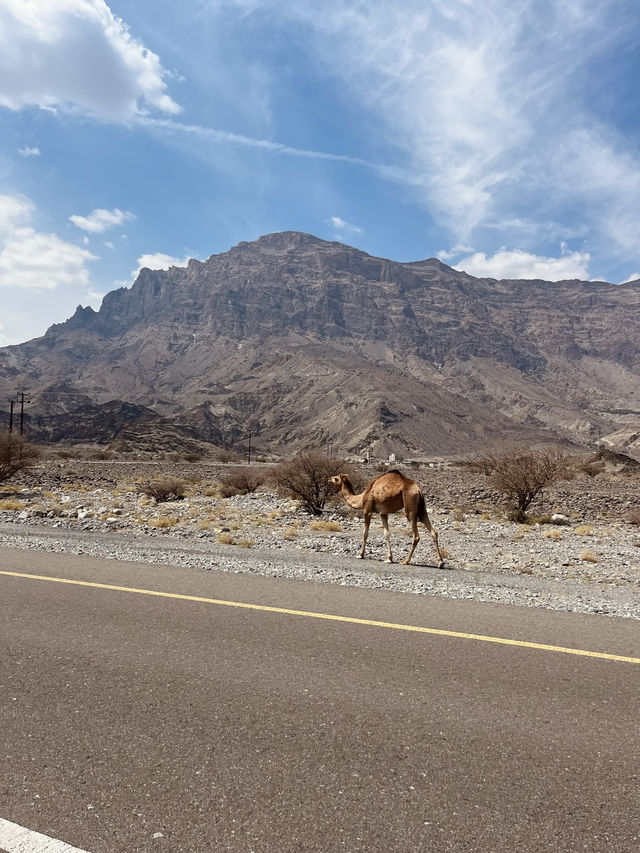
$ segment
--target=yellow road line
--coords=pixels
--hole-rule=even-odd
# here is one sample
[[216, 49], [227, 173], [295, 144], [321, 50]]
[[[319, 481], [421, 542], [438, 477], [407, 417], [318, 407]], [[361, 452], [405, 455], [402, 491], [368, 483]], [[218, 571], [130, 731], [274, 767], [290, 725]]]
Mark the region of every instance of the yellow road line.
[[0, 575], [85, 587], [130, 593], [259, 611], [390, 629], [484, 642], [573, 655], [627, 663], [640, 664], [640, 658], [545, 644], [477, 634], [358, 618], [354, 617], [285, 608], [175, 593], [106, 584], [63, 578], [0, 570]]

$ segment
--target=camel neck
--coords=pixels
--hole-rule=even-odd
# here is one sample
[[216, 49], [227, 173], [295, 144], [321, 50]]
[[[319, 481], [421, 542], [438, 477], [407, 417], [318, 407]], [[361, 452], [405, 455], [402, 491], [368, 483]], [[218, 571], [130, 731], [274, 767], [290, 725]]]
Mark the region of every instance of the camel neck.
[[341, 493], [343, 498], [348, 505], [355, 509], [362, 509], [362, 501], [363, 495], [356, 495], [350, 480], [345, 479], [342, 484]]

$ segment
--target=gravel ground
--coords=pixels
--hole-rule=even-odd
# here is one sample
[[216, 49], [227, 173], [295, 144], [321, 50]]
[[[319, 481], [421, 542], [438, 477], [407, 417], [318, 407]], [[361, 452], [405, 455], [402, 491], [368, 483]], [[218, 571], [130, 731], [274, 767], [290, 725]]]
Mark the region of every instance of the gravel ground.
[[[411, 566], [384, 564], [384, 541], [379, 523], [371, 526], [366, 560], [355, 559], [361, 541], [362, 520], [339, 504], [315, 521], [295, 502], [264, 491], [222, 499], [215, 491], [216, 470], [191, 470], [186, 500], [158, 504], [139, 494], [136, 485], [149, 472], [106, 463], [95, 466], [73, 464], [34, 474], [0, 497], [0, 546], [92, 555], [135, 562], [177, 564], [197, 569], [256, 574], [422, 594], [640, 619], [640, 530], [621, 518], [626, 508], [637, 506], [628, 482], [604, 482], [587, 494], [583, 483], [569, 484], [548, 499], [549, 510], [567, 511], [566, 524], [515, 525], [482, 508], [496, 502], [479, 480], [460, 479], [456, 472], [432, 472], [426, 493], [431, 517], [447, 555], [446, 570], [438, 570], [430, 537], [425, 530]], [[398, 514], [390, 519], [395, 560], [406, 555], [410, 542], [407, 522]]]

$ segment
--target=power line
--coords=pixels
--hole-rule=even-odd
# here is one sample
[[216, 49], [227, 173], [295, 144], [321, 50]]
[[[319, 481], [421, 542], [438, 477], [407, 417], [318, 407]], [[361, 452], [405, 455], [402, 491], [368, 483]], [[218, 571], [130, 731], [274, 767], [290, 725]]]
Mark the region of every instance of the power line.
[[24, 408], [25, 402], [30, 402], [30, 398], [25, 395], [29, 392], [19, 391], [17, 395], [20, 399], [16, 402], [20, 402], [20, 436], [22, 436], [24, 431]]

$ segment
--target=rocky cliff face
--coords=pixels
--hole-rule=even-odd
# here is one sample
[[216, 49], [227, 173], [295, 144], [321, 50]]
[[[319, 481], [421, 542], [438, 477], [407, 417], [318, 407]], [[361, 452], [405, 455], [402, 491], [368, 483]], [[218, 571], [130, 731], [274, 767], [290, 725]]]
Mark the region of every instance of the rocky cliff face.
[[133, 287], [108, 293], [99, 312], [80, 308], [68, 322], [51, 327], [43, 338], [0, 350], [0, 393], [6, 397], [22, 386], [31, 390], [31, 411], [46, 434], [48, 417], [117, 399], [148, 408], [192, 436], [230, 447], [244, 441], [251, 430], [255, 444], [281, 454], [306, 445], [330, 444], [338, 450], [440, 454], [457, 453], [503, 439], [559, 438], [585, 443], [611, 432], [635, 434], [640, 426], [640, 281], [618, 286], [595, 282], [499, 281], [473, 278], [433, 259], [404, 264], [370, 256], [350, 247], [294, 232], [283, 232], [238, 245], [228, 252], [169, 271], [142, 270]]

